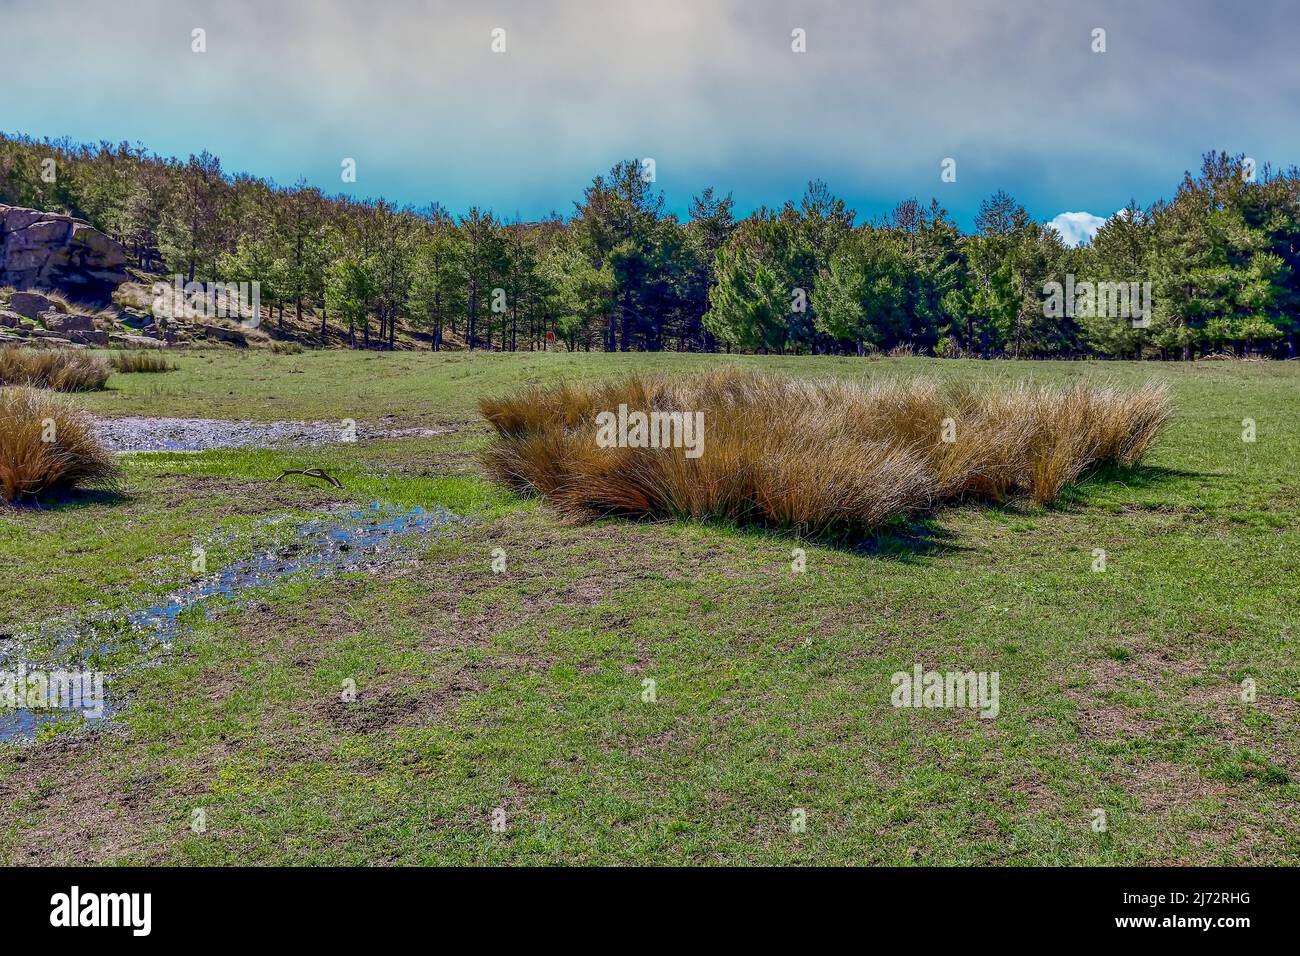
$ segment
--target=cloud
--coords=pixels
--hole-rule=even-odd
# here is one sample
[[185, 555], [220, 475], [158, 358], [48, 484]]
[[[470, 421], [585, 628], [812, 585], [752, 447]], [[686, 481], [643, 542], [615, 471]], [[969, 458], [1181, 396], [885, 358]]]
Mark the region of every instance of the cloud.
[[1087, 212], [1062, 212], [1047, 223], [1048, 226], [1054, 228], [1061, 236], [1067, 246], [1078, 246], [1091, 241], [1100, 228], [1107, 220]]
[[[423, 205], [436, 199], [459, 213], [476, 203], [507, 216], [567, 212], [591, 177], [621, 159], [652, 157], [670, 206], [680, 211], [703, 185], [734, 193], [740, 211], [796, 197], [810, 178], [822, 177], [867, 219], [907, 197], [936, 197], [966, 224], [983, 198], [1006, 188], [1038, 219], [1063, 208], [1118, 208], [1132, 196], [1145, 204], [1171, 191], [1204, 150], [1222, 148], [1285, 164], [1300, 154], [1300, 125], [1279, 123], [1300, 80], [1300, 59], [1293, 56], [1292, 0], [1254, 0], [1250, 18], [1212, 0], [1095, 0], [1085, 8], [1071, 0], [827, 4], [766, 0], [548, 0], [494, 0], [488, 5], [439, 0], [281, 0], [133, 0], [128, 9], [98, 0], [0, 0], [0, 25], [22, 44], [21, 64], [0, 81], [0, 130], [87, 140], [137, 140], [167, 155], [212, 150], [229, 170], [247, 170], [288, 184], [303, 176], [327, 189]], [[343, 157], [357, 160], [358, 183], [345, 187], [338, 174]], [[1091, 52], [1091, 30], [1100, 22], [1108, 29], [1107, 53]], [[191, 30], [206, 29], [207, 53], [192, 53]], [[940, 162], [955, 157], [959, 179], [943, 183]], [[491, 30], [507, 30], [507, 53], [492, 52]], [[790, 49], [794, 28], [806, 30], [806, 53]]]

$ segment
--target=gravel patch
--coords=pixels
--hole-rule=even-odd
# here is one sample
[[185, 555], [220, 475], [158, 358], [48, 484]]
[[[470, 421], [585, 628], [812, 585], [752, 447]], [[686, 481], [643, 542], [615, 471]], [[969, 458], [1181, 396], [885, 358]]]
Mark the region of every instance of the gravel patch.
[[111, 450], [119, 452], [193, 452], [225, 448], [266, 448], [296, 446], [314, 446], [360, 440], [406, 437], [427, 437], [447, 433], [451, 430], [416, 427], [390, 428], [368, 423], [358, 423], [354, 429], [346, 429], [340, 421], [294, 421], [262, 422], [181, 418], [124, 417], [96, 420], [97, 433]]

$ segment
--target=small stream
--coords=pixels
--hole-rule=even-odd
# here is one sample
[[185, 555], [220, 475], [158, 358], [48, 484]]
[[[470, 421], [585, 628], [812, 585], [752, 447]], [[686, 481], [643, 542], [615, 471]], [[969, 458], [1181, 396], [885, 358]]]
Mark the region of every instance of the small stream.
[[[13, 688], [15, 676], [35, 679], [38, 692], [43, 674], [66, 695], [68, 690], [61, 672], [100, 674], [101, 696], [92, 677], [71, 690], [73, 695], [83, 688], [93, 699], [74, 708], [36, 709], [26, 706], [0, 710], [0, 741], [31, 739], [44, 724], [67, 720], [75, 712], [88, 721], [102, 720], [116, 710], [110, 690], [115, 662], [125, 657], [128, 667], [157, 658], [196, 620], [211, 620], [224, 610], [246, 603], [252, 592], [296, 576], [322, 578], [383, 565], [407, 553], [415, 536], [430, 534], [462, 521], [447, 509], [399, 508], [374, 502], [368, 510], [310, 520], [300, 525], [288, 542], [204, 576], [143, 607], [125, 611], [107, 612], [78, 619], [47, 622], [27, 633], [0, 638], [0, 672]], [[32, 687], [28, 681], [19, 681], [19, 687]], [[0, 709], [9, 705], [0, 698]], [[0, 696], [6, 687], [0, 681]]]

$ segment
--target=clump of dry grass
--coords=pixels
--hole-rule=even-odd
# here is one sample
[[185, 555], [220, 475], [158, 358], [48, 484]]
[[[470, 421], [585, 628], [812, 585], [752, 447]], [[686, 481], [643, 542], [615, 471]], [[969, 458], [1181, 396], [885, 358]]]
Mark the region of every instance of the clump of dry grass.
[[27, 387], [0, 387], [0, 501], [12, 503], [24, 496], [31, 497], [81, 484], [112, 487], [120, 475], [116, 457], [95, 438], [91, 420], [66, 397]]
[[63, 294], [52, 290], [41, 290], [40, 294], [49, 300], [54, 310], [64, 314], [69, 314], [83, 311], [79, 308], [75, 308]]
[[8, 346], [0, 350], [0, 386], [18, 385], [62, 391], [85, 391], [103, 388], [110, 374], [109, 366], [102, 358], [82, 351], [69, 349], [36, 349]]
[[[479, 407], [499, 436], [484, 456], [489, 472], [516, 489], [545, 496], [564, 512], [583, 519], [605, 515], [726, 519], [818, 534], [863, 533], [903, 514], [961, 500], [1002, 501], [1019, 491], [1044, 504], [1090, 469], [1112, 463], [1131, 467], [1153, 443], [1171, 414], [1167, 392], [1159, 385], [1128, 393], [1109, 386], [941, 386], [933, 381], [799, 382], [731, 369], [680, 379], [638, 376], [618, 383], [532, 387], [508, 398], [483, 400]], [[700, 457], [688, 457], [681, 448], [597, 447], [596, 415], [622, 406], [639, 411], [703, 413], [704, 445]]]
[[177, 366], [166, 358], [153, 351], [140, 350], [114, 351], [109, 358], [109, 364], [113, 370], [122, 373], [158, 373], [176, 370]]

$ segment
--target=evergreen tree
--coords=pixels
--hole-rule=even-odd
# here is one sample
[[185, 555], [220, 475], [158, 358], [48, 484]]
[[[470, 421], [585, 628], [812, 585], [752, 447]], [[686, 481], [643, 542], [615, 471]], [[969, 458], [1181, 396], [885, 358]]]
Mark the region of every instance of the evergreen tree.
[[174, 166], [171, 189], [159, 225], [159, 247], [168, 268], [193, 282], [197, 277], [208, 279], [214, 276], [218, 258], [224, 247], [223, 214], [226, 197], [226, 186], [218, 159], [205, 151], [197, 156], [191, 155], [187, 163]]
[[891, 229], [866, 227], [841, 243], [832, 255], [829, 266], [819, 274], [813, 296], [813, 303], [818, 331], [833, 338], [853, 343], [859, 356], [869, 347], [889, 347], [906, 339], [909, 325], [907, 310], [907, 264], [898, 234]]

